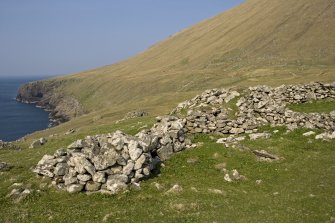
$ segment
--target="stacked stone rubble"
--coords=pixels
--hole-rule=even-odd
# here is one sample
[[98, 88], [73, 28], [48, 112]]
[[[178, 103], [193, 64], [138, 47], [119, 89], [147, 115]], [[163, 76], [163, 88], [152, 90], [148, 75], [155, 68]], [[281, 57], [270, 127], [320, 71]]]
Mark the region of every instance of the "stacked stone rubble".
[[[288, 110], [287, 105], [293, 103], [305, 103], [309, 101], [322, 99], [335, 100], [335, 83], [329, 84], [314, 83], [306, 85], [291, 85], [274, 88], [266, 86], [252, 87], [240, 93], [229, 89], [219, 89], [207, 90], [202, 94], [188, 101], [179, 104], [173, 113], [187, 111], [187, 116], [182, 119], [172, 116], [157, 117], [157, 122], [149, 131], [142, 131], [133, 137], [118, 131], [112, 134], [89, 136], [73, 143], [66, 149], [59, 149], [52, 155], [45, 155], [35, 168], [34, 172], [52, 179], [53, 184], [60, 188], [66, 188], [68, 192], [89, 191], [97, 191], [115, 194], [127, 188], [130, 184], [137, 185], [142, 180], [150, 177], [158, 162], [169, 159], [171, 155], [191, 146], [190, 140], [185, 137], [185, 133], [218, 133], [229, 134], [252, 133], [256, 131], [259, 126], [264, 124], [277, 125], [284, 125], [291, 129], [299, 127], [324, 129], [331, 133], [328, 138], [334, 135], [335, 129], [335, 111], [328, 113], [301, 113]], [[236, 104], [237, 110], [235, 114], [231, 115], [232, 111], [222, 104], [229, 102], [239, 96]]]
[[141, 132], [134, 136], [130, 136], [118, 131], [111, 134], [92, 136], [88, 136], [84, 139], [78, 140], [69, 145], [67, 149], [59, 149], [52, 155], [45, 155], [39, 162], [33, 172], [51, 178], [54, 185], [60, 188], [66, 188], [68, 192], [72, 192], [87, 191], [92, 192], [97, 191], [115, 194], [126, 189], [130, 184], [137, 185], [142, 180], [150, 177], [157, 163], [170, 157], [174, 152], [178, 152], [186, 148], [187, 144], [183, 130], [184, 126], [182, 122], [174, 117], [162, 117], [159, 121], [149, 132]]
[[[335, 111], [329, 114], [323, 113], [301, 113], [292, 111], [287, 108], [287, 105], [293, 103], [297, 104], [304, 103], [314, 100], [326, 99], [331, 100], [335, 100], [335, 83], [329, 84], [314, 83], [305, 85], [284, 85], [276, 88], [272, 88], [268, 86], [263, 86], [251, 87], [247, 90], [241, 93], [229, 90], [221, 89], [208, 90], [191, 100], [181, 103], [173, 112], [187, 111], [186, 120], [186, 130], [191, 133], [210, 133], [237, 134], [247, 132], [251, 132], [259, 126], [264, 124], [277, 125], [285, 125], [291, 129], [299, 127], [316, 128], [331, 130], [335, 129], [334, 119], [335, 115]], [[222, 108], [222, 104], [226, 103], [238, 96], [241, 96], [236, 104], [238, 111], [234, 114], [236, 118], [229, 118], [229, 110]]]
[[284, 85], [276, 88], [272, 88], [265, 86], [252, 87], [246, 92], [245, 96], [240, 98], [237, 104], [239, 110], [238, 117], [242, 118], [247, 121], [248, 120], [256, 121], [260, 124], [284, 125], [292, 129], [299, 127], [312, 128], [317, 128], [329, 130], [335, 130], [334, 115], [334, 111], [329, 114], [323, 113], [306, 113], [294, 112], [287, 108], [287, 104], [299, 104], [308, 102], [314, 100], [326, 99], [331, 100], [335, 100], [335, 83], [331, 84], [312, 83], [308, 85], [290, 85], [286, 86]]

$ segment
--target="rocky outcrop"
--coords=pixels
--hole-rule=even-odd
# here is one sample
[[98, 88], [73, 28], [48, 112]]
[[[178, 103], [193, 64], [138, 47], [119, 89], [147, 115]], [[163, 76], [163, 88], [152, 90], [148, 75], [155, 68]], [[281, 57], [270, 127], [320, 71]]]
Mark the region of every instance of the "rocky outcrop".
[[49, 112], [49, 120], [55, 124], [57, 124], [67, 121], [74, 117], [84, 114], [84, 110], [78, 100], [71, 96], [65, 95], [61, 93], [57, 90], [63, 83], [62, 81], [51, 80], [47, 81], [37, 81], [25, 84], [19, 88], [18, 93], [16, 98], [19, 102], [35, 104], [36, 106], [44, 109]]
[[174, 153], [179, 152], [191, 146], [191, 142], [185, 139], [184, 130], [184, 123], [176, 117], [167, 116], [158, 118], [158, 122], [148, 131], [143, 131], [134, 136], [127, 135], [119, 131], [110, 134], [91, 136], [76, 141], [69, 145], [67, 149], [59, 149], [52, 155], [46, 155], [42, 158], [34, 169], [35, 173], [51, 178], [54, 184], [59, 188], [65, 189], [71, 193], [83, 191], [92, 192], [99, 191], [103, 193], [109, 193], [114, 194], [122, 191], [126, 189], [131, 185], [138, 187], [141, 180], [149, 178], [152, 174], [158, 163], [167, 159]]

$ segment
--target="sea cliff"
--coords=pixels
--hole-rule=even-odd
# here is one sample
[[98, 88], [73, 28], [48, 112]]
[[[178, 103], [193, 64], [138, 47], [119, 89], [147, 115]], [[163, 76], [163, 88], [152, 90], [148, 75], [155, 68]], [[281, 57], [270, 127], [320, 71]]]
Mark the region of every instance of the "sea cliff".
[[62, 81], [56, 80], [49, 80], [45, 81], [36, 81], [25, 84], [19, 87], [17, 96], [16, 100], [23, 103], [27, 103], [34, 104], [38, 107], [42, 108], [49, 112], [49, 120], [55, 124], [59, 124], [67, 121], [74, 117], [84, 114], [84, 110], [81, 105], [77, 99], [71, 96], [65, 94], [59, 91], [59, 89], [62, 85]]

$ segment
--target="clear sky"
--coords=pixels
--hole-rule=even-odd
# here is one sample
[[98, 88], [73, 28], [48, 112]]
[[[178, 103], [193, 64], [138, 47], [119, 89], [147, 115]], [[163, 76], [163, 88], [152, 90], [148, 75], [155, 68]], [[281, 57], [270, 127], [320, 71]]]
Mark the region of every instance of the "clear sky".
[[10, 76], [57, 75], [75, 73], [80, 71], [114, 63], [144, 50], [155, 43], [169, 36], [202, 20], [213, 16], [243, 2], [243, 0], [0, 0], [0, 76]]

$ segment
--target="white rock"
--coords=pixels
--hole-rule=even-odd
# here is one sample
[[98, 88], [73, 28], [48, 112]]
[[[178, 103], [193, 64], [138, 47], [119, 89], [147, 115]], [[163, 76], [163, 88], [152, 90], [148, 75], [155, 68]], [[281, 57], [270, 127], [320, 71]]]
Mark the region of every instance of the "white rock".
[[271, 134], [267, 133], [252, 133], [254, 134], [249, 134], [249, 138], [252, 140], [263, 139], [267, 139], [271, 137]]
[[142, 149], [138, 148], [138, 142], [133, 140], [132, 139], [129, 143], [128, 147], [130, 158], [134, 161], [138, 159], [142, 153], [143, 152]]
[[308, 136], [314, 135], [317, 134], [313, 131], [310, 131], [305, 133], [302, 135], [307, 137]]

